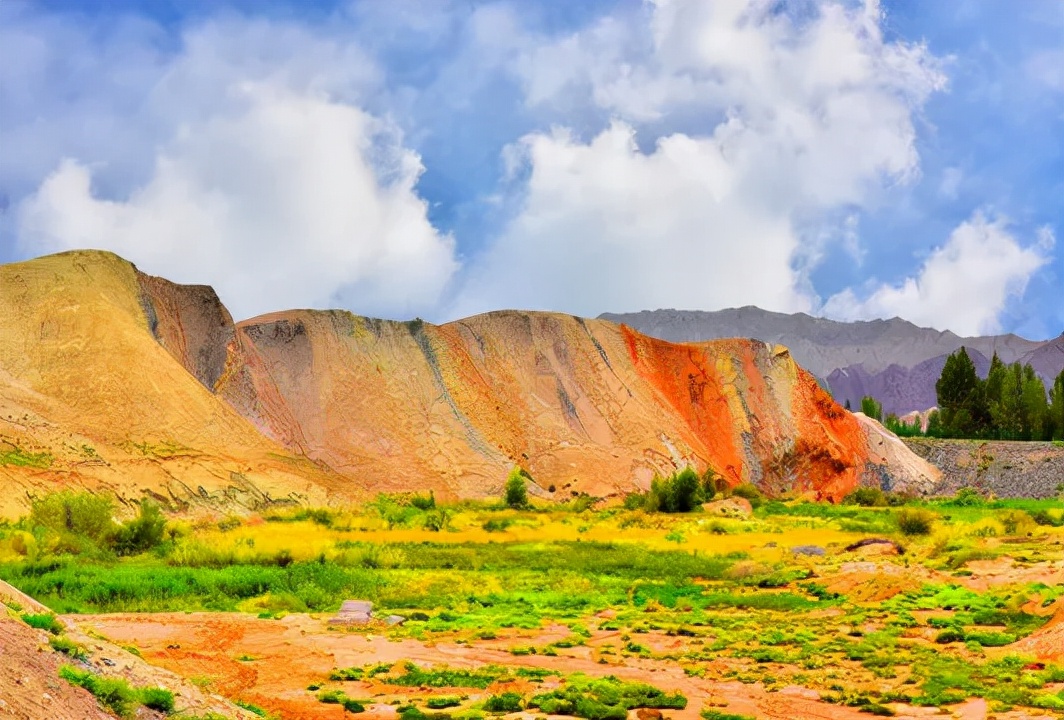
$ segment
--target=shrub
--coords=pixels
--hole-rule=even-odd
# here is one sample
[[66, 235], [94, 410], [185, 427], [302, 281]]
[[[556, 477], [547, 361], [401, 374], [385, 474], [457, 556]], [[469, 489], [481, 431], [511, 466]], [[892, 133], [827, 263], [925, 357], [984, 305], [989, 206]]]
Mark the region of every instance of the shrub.
[[410, 497], [409, 502], [410, 505], [418, 509], [425, 511], [437, 508], [436, 507], [436, 501], [434, 496], [434, 492], [430, 490], [429, 494], [427, 496], [415, 494]]
[[926, 510], [915, 508], [906, 508], [899, 511], [896, 516], [896, 521], [900, 531], [906, 536], [927, 535], [931, 532], [935, 518], [934, 514]]
[[502, 532], [512, 525], [513, 521], [511, 518], [491, 518], [484, 522], [481, 527], [487, 532]]
[[1007, 535], [1021, 535], [1030, 532], [1036, 524], [1033, 518], [1026, 512], [1022, 510], [1008, 510], [997, 515], [997, 517]]
[[529, 707], [538, 707], [541, 712], [550, 715], [567, 715], [585, 718], [589, 720], [626, 720], [628, 710], [637, 708], [682, 709], [688, 704], [686, 698], [680, 693], [668, 694], [657, 688], [643, 683], [622, 681], [612, 676], [594, 679], [575, 675], [570, 677], [566, 685], [551, 692], [537, 695], [529, 701]]
[[650, 491], [647, 496], [645, 508], [649, 510], [670, 513], [685, 513], [691, 511], [703, 502], [704, 493], [701, 479], [692, 468], [688, 467], [666, 478], [657, 477], [653, 479]]
[[174, 694], [170, 691], [164, 688], [156, 687], [148, 687], [139, 689], [139, 699], [141, 704], [150, 709], [166, 712], [172, 711], [174, 707]]
[[447, 528], [450, 521], [450, 514], [445, 508], [438, 510], [433, 510], [426, 513], [423, 522], [423, 527], [427, 530], [435, 532], [439, 532]]
[[484, 703], [484, 709], [489, 712], [496, 713], [506, 713], [517, 712], [522, 709], [522, 697], [518, 693], [512, 692], [506, 692], [499, 695], [491, 695]]
[[121, 525], [114, 534], [113, 545], [117, 553], [125, 555], [147, 551], [161, 544], [165, 533], [166, 521], [157, 505], [150, 501], [145, 499], [140, 504], [137, 517]]
[[881, 489], [873, 487], [861, 487], [854, 490], [843, 499], [842, 503], [849, 505], [858, 505], [864, 507], [883, 507], [887, 505], [887, 498]]
[[527, 480], [531, 479], [527, 472], [519, 467], [515, 467], [508, 477], [505, 487], [504, 499], [507, 506], [518, 509], [524, 508], [528, 506], [527, 486]]
[[961, 487], [947, 503], [951, 505], [963, 507], [976, 507], [981, 506], [985, 503], [986, 499], [982, 493], [975, 489], [970, 487]]
[[85, 537], [100, 545], [109, 540], [115, 530], [113, 502], [110, 498], [85, 492], [63, 491], [49, 494], [33, 502], [30, 517], [31, 526], [46, 528], [57, 533], [71, 533]]
[[647, 493], [632, 492], [625, 495], [623, 502], [623, 507], [627, 510], [637, 510], [646, 507], [647, 501]]
[[763, 493], [752, 483], [743, 483], [731, 489], [730, 495], [743, 498], [748, 500], [753, 508], [759, 507], [764, 499]]
[[427, 698], [425, 704], [428, 709], [443, 709], [451, 707], [455, 707], [461, 704], [461, 698], [457, 696], [449, 695], [445, 696], [434, 696]]

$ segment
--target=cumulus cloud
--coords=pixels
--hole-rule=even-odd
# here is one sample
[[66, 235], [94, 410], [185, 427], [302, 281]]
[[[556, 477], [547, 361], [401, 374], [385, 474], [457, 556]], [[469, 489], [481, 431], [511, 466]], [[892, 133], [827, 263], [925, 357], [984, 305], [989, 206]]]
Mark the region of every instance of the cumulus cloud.
[[825, 315], [844, 320], [862, 320], [900, 316], [922, 326], [950, 329], [962, 335], [975, 335], [999, 332], [998, 319], [1010, 299], [1022, 295], [1031, 276], [1050, 261], [1055, 239], [1048, 228], [1039, 229], [1034, 243], [1025, 246], [1013, 235], [1005, 218], [989, 219], [979, 212], [953, 230], [945, 244], [935, 249], [924, 262], [917, 274], [898, 283], [884, 283], [873, 287], [860, 298], [851, 288], [829, 298], [822, 309]]
[[405, 317], [432, 310], [457, 267], [453, 238], [436, 230], [427, 219], [427, 207], [415, 189], [423, 168], [418, 155], [403, 146], [401, 131], [391, 122], [361, 109], [359, 95], [374, 79], [374, 68], [356, 48], [312, 37], [303, 30], [257, 22], [233, 22], [204, 26], [185, 37], [183, 53], [172, 59], [148, 95], [151, 114], [168, 116], [173, 131], [159, 142], [148, 178], [120, 197], [103, 197], [94, 186], [94, 167], [76, 158], [65, 159], [19, 207], [19, 241], [32, 253], [86, 247], [110, 249], [137, 263], [143, 269], [178, 281], [211, 283], [239, 318], [290, 307], [346, 306], [365, 313]]
[[[816, 301], [807, 279], [826, 236], [842, 238], [851, 254], [860, 257], [847, 217], [873, 200], [885, 185], [908, 182], [919, 175], [914, 118], [929, 95], [945, 86], [939, 63], [923, 46], [885, 41], [880, 28], [881, 14], [875, 1], [856, 8], [827, 2], [809, 18], [780, 13], [773, 3], [658, 0], [644, 17], [623, 24], [614, 17], [525, 53], [514, 65], [525, 85], [528, 104], [569, 107], [581, 97], [615, 117], [610, 127], [583, 141], [574, 130], [530, 133], [515, 148], [522, 208], [491, 249], [473, 266], [456, 314], [525, 304], [584, 313], [675, 306], [707, 308], [754, 303], [775, 310], [808, 310]], [[822, 223], [833, 216], [841, 224], [835, 233], [824, 233]], [[684, 127], [696, 119], [705, 132]]]

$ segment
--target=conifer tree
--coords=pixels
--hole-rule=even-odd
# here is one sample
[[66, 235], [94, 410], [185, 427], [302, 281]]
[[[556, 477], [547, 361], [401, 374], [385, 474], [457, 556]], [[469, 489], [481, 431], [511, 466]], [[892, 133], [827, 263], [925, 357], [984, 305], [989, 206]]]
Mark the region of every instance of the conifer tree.
[[936, 392], [941, 415], [943, 434], [948, 437], [978, 437], [984, 433], [990, 423], [984, 393], [983, 383], [976, 373], [974, 364], [963, 346], [947, 358], [942, 374], [936, 384]]

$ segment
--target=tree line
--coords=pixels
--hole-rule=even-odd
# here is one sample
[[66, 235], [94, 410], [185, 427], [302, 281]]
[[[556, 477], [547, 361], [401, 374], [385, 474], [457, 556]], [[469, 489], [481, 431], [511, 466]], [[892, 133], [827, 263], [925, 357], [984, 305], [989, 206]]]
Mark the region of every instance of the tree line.
[[881, 404], [872, 397], [862, 398], [862, 412], [883, 422], [888, 429], [900, 436], [922, 436], [949, 438], [1018, 440], [1064, 440], [1064, 369], [1056, 377], [1047, 393], [1046, 386], [1030, 364], [1022, 365], [1018, 362], [1007, 365], [994, 353], [986, 379], [981, 379], [964, 347], [948, 357], [936, 385], [938, 409], [929, 416], [926, 430], [921, 430], [919, 418], [913, 423], [904, 423], [893, 413], [883, 417]]

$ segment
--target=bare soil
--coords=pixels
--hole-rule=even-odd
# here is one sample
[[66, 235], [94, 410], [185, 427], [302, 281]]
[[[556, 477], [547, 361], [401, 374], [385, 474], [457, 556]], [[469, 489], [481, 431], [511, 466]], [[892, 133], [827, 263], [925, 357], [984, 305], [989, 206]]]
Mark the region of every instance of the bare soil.
[[[341, 720], [344, 711], [337, 705], [321, 704], [308, 685], [337, 686], [326, 681], [331, 669], [408, 661], [427, 666], [475, 667], [488, 664], [544, 668], [566, 673], [580, 672], [594, 676], [613, 675], [626, 680], [646, 682], [668, 691], [681, 691], [690, 701], [685, 711], [663, 711], [674, 720], [696, 720], [703, 706], [770, 720], [805, 718], [832, 720], [864, 720], [870, 716], [850, 708], [821, 701], [816, 691], [792, 685], [772, 692], [760, 685], [686, 676], [675, 662], [633, 657], [604, 658], [597, 651], [605, 642], [617, 642], [616, 633], [596, 631], [584, 646], [560, 650], [558, 656], [515, 656], [507, 650], [513, 640], [429, 643], [411, 639], [393, 640], [378, 634], [331, 629], [324, 618], [295, 613], [280, 619], [263, 619], [236, 613], [180, 613], [147, 615], [121, 614], [68, 617], [85, 629], [95, 631], [119, 643], [137, 646], [145, 659], [230, 697], [251, 703], [291, 720]], [[429, 688], [398, 688], [371, 681], [342, 683], [349, 697], [374, 699], [363, 718], [395, 718], [393, 701], [453, 692]], [[974, 700], [949, 708], [953, 717], [971, 719], [991, 717], [983, 700]], [[660, 651], [683, 650], [684, 638], [640, 634], [640, 642]], [[466, 692], [472, 700], [509, 689], [528, 692], [532, 689], [525, 681]], [[545, 628], [541, 634], [524, 638], [533, 645], [556, 640], [565, 635], [561, 626]], [[900, 718], [920, 718], [942, 713], [938, 710], [896, 706]], [[992, 717], [1019, 720], [1044, 716], [1005, 712]], [[541, 687], [548, 690], [552, 681], [548, 678]]]

